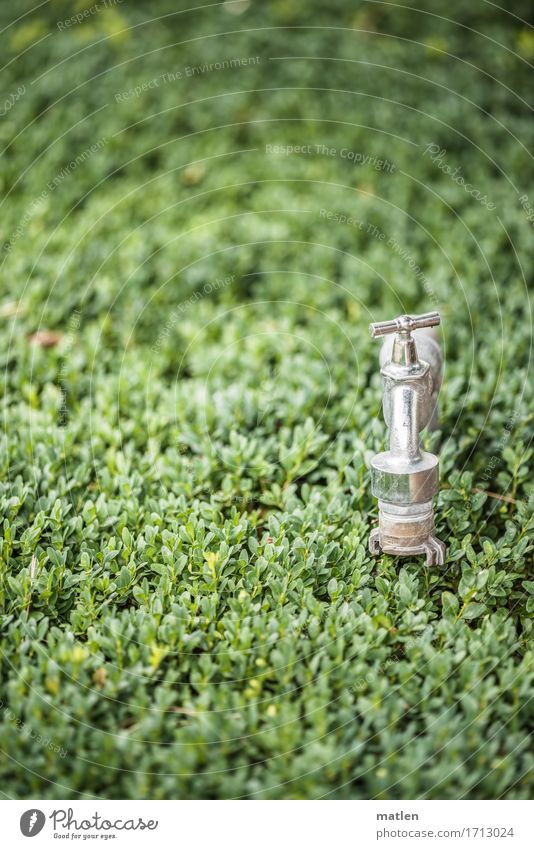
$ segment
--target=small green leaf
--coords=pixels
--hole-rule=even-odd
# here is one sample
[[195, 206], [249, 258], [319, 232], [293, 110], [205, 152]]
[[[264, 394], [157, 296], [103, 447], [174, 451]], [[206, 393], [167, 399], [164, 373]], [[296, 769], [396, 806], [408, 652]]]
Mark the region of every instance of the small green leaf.
[[469, 620], [477, 618], [487, 612], [487, 608], [484, 604], [476, 602], [470, 602], [466, 607], [461, 618]]
[[451, 593], [447, 591], [444, 591], [441, 596], [442, 605], [443, 609], [443, 613], [447, 618], [451, 618], [456, 616], [459, 609], [459, 601], [456, 596]]
[[116, 579], [117, 588], [122, 589], [129, 585], [131, 581], [131, 576], [129, 570], [126, 566], [123, 566], [120, 571]]

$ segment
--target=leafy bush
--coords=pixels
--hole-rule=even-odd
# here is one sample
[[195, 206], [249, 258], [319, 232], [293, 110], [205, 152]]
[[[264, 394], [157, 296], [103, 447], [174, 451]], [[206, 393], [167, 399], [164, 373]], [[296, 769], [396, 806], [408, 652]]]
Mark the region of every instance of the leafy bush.
[[[527, 798], [532, 792], [533, 552], [531, 316], [529, 294], [533, 273], [530, 69], [534, 48], [527, 1], [513, 3], [515, 16], [492, 5], [433, 3], [417, 9], [351, 1], [227, 3], [187, 13], [166, 2], [110, 4], [72, 24], [73, 6], [61, 0], [21, 17], [2, 7], [5, 103], [0, 125], [3, 244], [0, 354], [4, 373], [0, 552], [2, 620], [1, 777], [5, 797], [226, 798]], [[371, 558], [366, 542], [377, 513], [369, 488], [368, 458], [385, 442], [377, 345], [368, 338], [368, 321], [437, 308], [442, 312], [446, 363], [440, 434], [425, 439], [435, 450], [441, 437], [442, 488], [437, 503], [438, 530], [450, 550], [445, 568], [428, 570], [420, 559]]]

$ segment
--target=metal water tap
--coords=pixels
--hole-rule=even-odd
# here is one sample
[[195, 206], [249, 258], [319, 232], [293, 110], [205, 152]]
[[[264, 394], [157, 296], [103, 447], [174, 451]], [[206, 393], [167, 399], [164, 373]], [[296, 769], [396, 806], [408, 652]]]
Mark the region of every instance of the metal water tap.
[[[369, 535], [369, 549], [374, 554], [384, 553], [408, 556], [425, 553], [427, 565], [443, 565], [446, 550], [444, 543], [434, 535], [434, 516], [432, 500], [438, 489], [438, 458], [434, 455], [420, 449], [420, 432], [428, 425], [436, 427], [437, 396], [441, 385], [442, 353], [434, 331], [429, 329], [441, 324], [437, 311], [418, 316], [403, 315], [393, 320], [371, 324], [370, 331], [373, 338], [386, 336], [381, 356], [381, 372], [384, 384], [383, 408], [385, 420], [389, 430], [389, 450], [374, 456], [371, 462], [373, 495], [378, 499], [379, 513], [379, 525]], [[424, 357], [420, 361], [418, 352]]]

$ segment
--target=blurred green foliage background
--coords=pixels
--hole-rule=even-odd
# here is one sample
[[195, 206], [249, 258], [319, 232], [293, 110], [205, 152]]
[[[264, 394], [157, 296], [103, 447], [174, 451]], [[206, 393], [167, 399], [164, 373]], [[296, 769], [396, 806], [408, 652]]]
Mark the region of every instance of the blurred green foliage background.
[[[169, 2], [50, 3], [1, 5], [2, 56], [1, 145], [0, 355], [3, 372], [0, 593], [3, 608], [0, 704], [1, 792], [5, 797], [202, 798], [527, 798], [532, 792], [533, 613], [531, 444], [533, 429], [530, 290], [534, 273], [532, 119], [533, 16], [531, 3], [447, 2], [224, 2], [191, 9]], [[450, 549], [445, 568], [428, 571], [421, 560], [371, 559], [366, 540], [377, 516], [366, 462], [385, 442], [377, 345], [368, 337], [368, 322], [432, 309], [442, 312], [446, 370], [441, 399], [441, 433], [425, 440], [441, 457], [442, 490], [437, 503], [438, 529]]]

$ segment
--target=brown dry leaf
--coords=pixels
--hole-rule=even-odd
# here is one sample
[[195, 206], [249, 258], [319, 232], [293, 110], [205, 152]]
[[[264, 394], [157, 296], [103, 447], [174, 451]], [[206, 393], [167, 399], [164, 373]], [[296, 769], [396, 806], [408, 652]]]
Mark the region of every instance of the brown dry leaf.
[[23, 313], [24, 309], [22, 302], [10, 301], [11, 302], [6, 302], [0, 305], [0, 317], [5, 318], [9, 318]]
[[183, 176], [183, 182], [187, 185], [195, 185], [201, 181], [205, 174], [205, 169], [202, 165], [198, 164], [192, 164], [184, 169]]
[[30, 344], [45, 348], [55, 347], [63, 338], [61, 333], [54, 331], [43, 329], [45, 330], [40, 330], [27, 337]]
[[106, 684], [107, 675], [106, 671], [104, 667], [98, 667], [93, 674], [93, 680], [96, 686], [101, 688]]

